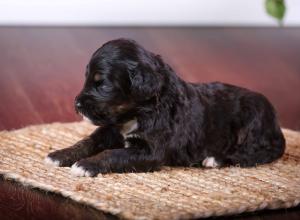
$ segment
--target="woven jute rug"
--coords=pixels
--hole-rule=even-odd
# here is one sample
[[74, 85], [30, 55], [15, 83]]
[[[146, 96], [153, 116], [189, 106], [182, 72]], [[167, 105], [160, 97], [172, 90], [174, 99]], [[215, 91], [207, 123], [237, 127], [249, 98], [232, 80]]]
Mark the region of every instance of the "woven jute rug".
[[289, 130], [283, 130], [287, 141], [287, 149], [283, 158], [271, 164], [259, 166], [255, 168], [243, 168], [235, 167], [218, 169], [190, 168], [176, 168], [164, 167], [162, 171], [151, 173], [136, 173], [99, 175], [95, 178], [87, 177], [73, 177], [70, 173], [70, 168], [47, 167], [43, 162], [44, 157], [51, 151], [69, 146], [88, 134], [96, 128], [83, 122], [62, 124], [58, 123], [28, 127], [20, 130], [0, 132], [0, 172], [4, 177], [13, 179], [24, 184], [61, 194], [79, 202], [88, 204], [100, 210], [114, 214], [126, 219], [184, 219], [234, 214], [264, 209], [274, 209], [292, 207], [298, 205], [300, 201], [300, 133]]

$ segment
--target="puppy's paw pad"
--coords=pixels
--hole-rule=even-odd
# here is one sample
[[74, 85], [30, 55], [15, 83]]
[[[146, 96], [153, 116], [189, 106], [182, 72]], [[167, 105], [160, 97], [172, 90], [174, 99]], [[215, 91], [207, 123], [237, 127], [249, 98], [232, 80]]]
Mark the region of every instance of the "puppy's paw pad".
[[219, 166], [219, 165], [216, 161], [214, 157], [207, 157], [203, 160], [202, 165], [205, 167], [209, 167], [214, 168]]
[[48, 156], [44, 159], [44, 163], [49, 166], [53, 167], [57, 167], [60, 166], [60, 161], [58, 160], [56, 160]]
[[72, 165], [71, 169], [71, 173], [73, 176], [82, 177], [88, 177], [92, 176], [90, 172], [83, 167], [79, 165], [76, 163]]

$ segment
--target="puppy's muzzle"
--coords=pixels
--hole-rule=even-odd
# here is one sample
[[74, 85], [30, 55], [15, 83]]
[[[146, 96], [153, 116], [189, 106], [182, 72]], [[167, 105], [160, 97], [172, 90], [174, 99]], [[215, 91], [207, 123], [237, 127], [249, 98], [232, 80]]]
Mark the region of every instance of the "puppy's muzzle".
[[75, 100], [74, 104], [75, 110], [77, 113], [85, 114], [84, 115], [89, 113], [90, 111], [95, 112], [96, 108], [97, 109], [97, 113], [100, 117], [100, 112], [102, 115], [105, 111], [103, 104], [105, 103], [96, 102], [91, 95], [84, 93], [79, 95], [75, 98]]
[[74, 104], [75, 110], [78, 113], [83, 111], [83, 110], [88, 108], [88, 104], [90, 103], [91, 105], [92, 100], [86, 95], [80, 95], [76, 97], [75, 100]]

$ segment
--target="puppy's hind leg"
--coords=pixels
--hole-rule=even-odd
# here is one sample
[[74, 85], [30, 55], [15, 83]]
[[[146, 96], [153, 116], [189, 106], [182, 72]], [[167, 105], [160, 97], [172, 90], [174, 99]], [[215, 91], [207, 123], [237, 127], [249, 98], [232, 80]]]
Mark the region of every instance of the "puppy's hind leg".
[[239, 140], [236, 146], [233, 147], [234, 153], [227, 155], [227, 161], [229, 161], [228, 165], [238, 165], [242, 167], [250, 167], [262, 164], [270, 163], [281, 157], [283, 155], [285, 148], [285, 140], [283, 135], [279, 127], [273, 126], [275, 127], [270, 126], [266, 129], [254, 127], [249, 126], [246, 130], [242, 130], [239, 135]]
[[123, 136], [119, 132], [118, 128], [112, 127], [102, 127], [96, 129], [91, 135], [82, 140], [81, 140], [70, 147], [47, 154], [49, 155], [44, 160], [46, 164], [54, 166], [70, 166], [79, 160], [84, 158], [89, 157], [102, 151], [106, 149], [110, 149], [120, 147], [122, 147], [124, 144]]

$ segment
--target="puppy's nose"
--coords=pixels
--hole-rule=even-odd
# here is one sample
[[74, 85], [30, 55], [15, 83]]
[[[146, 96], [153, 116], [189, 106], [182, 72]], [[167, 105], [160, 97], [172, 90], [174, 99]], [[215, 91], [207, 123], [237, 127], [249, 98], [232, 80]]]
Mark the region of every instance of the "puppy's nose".
[[77, 108], [83, 107], [82, 106], [82, 105], [80, 101], [76, 101], [76, 104], [75, 104]]
[[74, 105], [76, 110], [79, 111], [85, 108], [90, 105], [92, 100], [91, 100], [90, 96], [89, 96], [85, 94], [81, 94], [79, 95], [75, 98]]
[[82, 101], [80, 101], [76, 98], [74, 105], [75, 106], [75, 110], [77, 113], [81, 110], [79, 109], [82, 109], [83, 105], [81, 102]]

